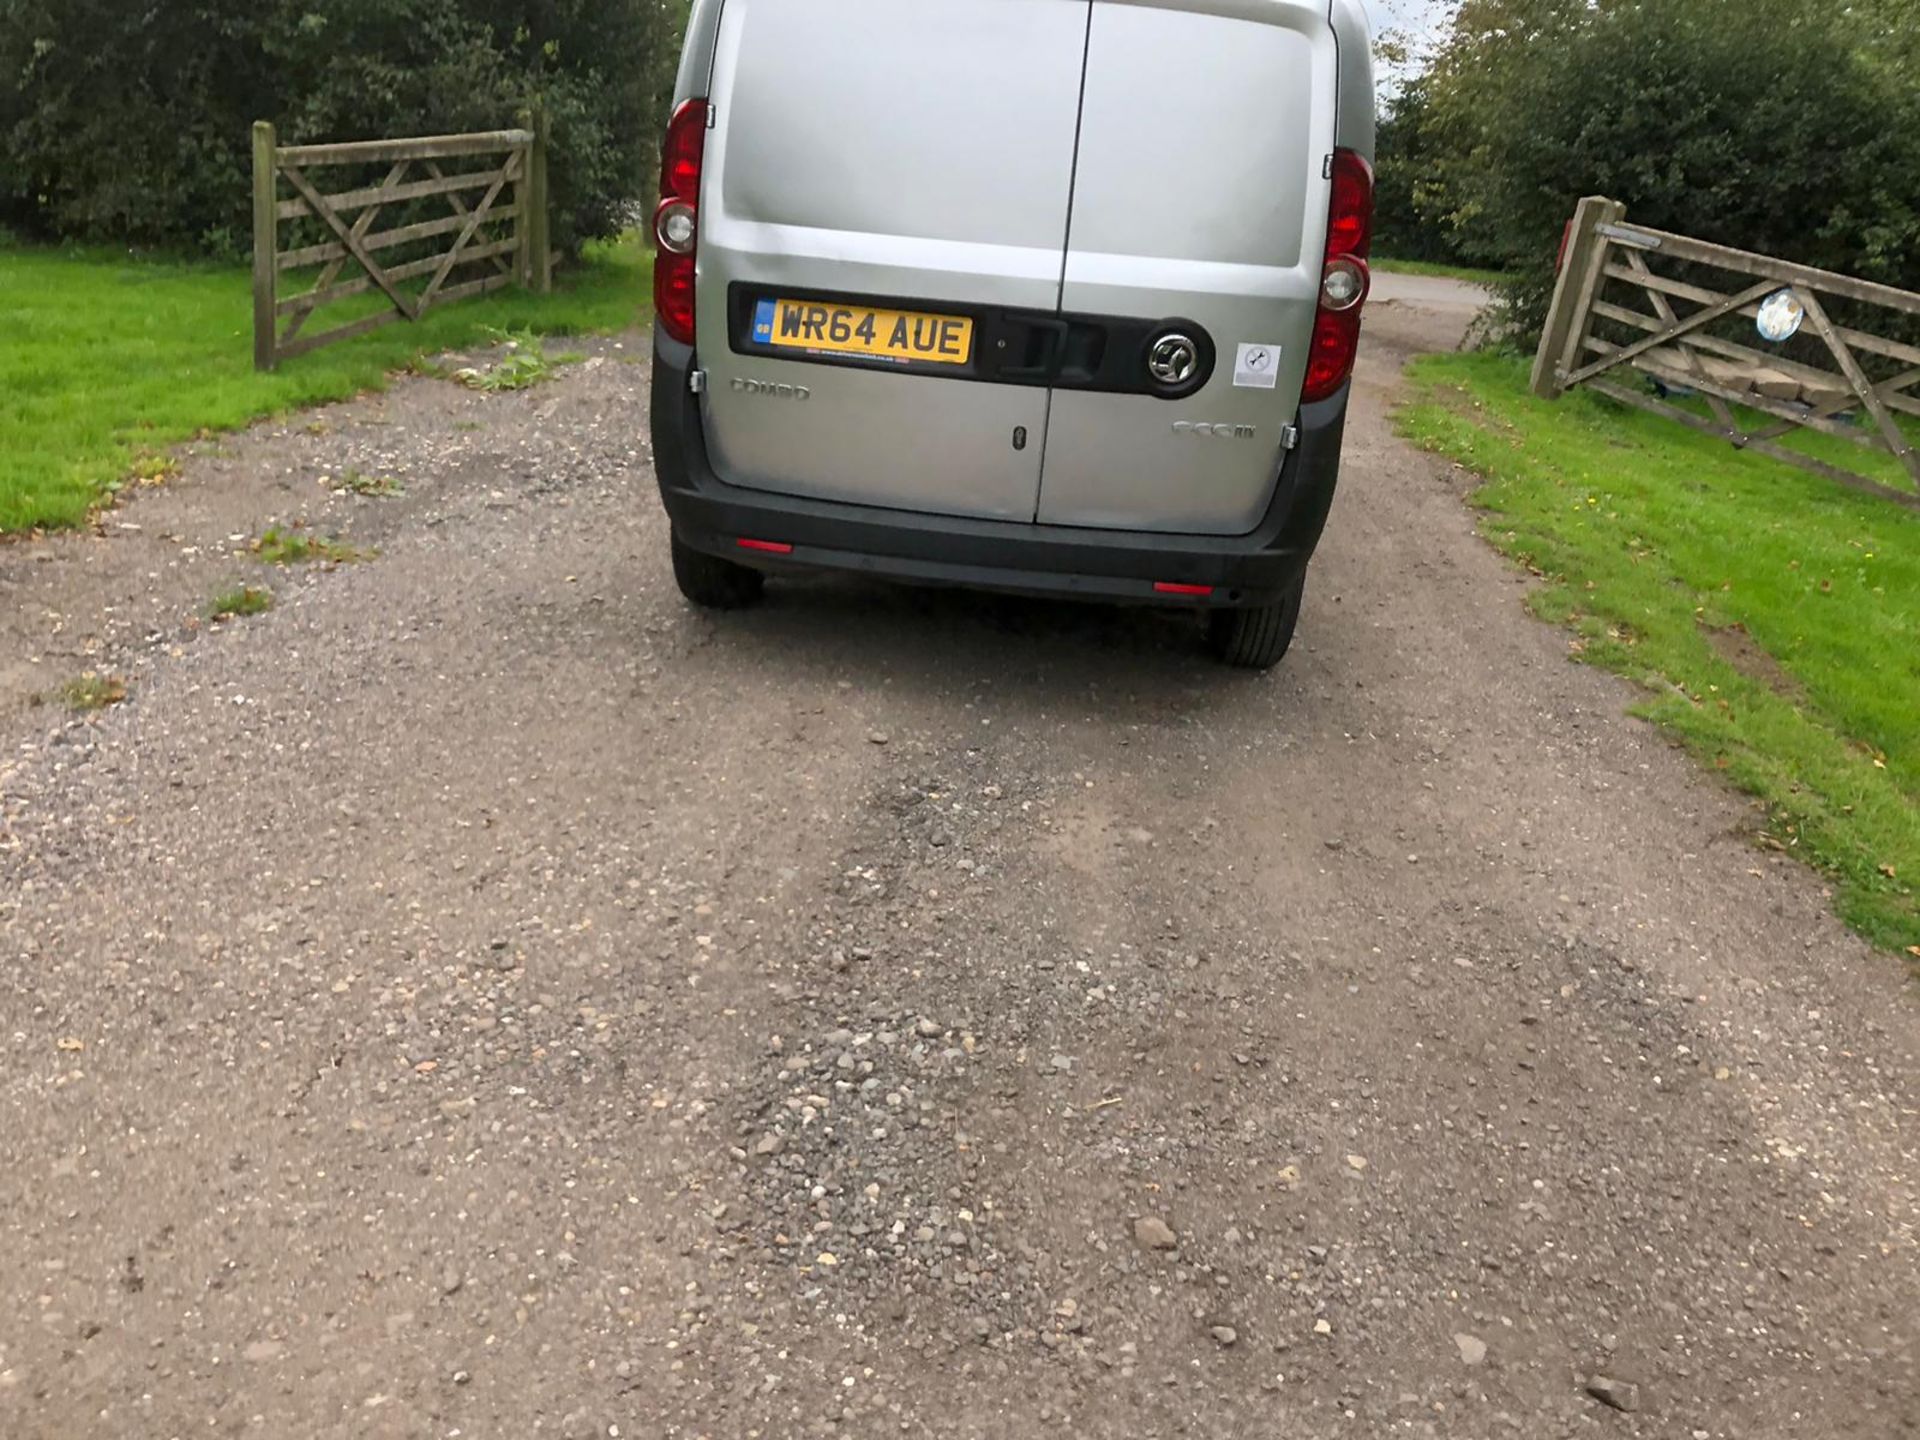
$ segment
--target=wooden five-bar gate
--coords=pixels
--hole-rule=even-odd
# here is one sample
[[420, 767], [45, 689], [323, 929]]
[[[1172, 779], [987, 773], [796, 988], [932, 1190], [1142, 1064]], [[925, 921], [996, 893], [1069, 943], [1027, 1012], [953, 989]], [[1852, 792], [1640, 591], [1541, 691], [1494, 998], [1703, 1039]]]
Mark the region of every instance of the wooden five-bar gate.
[[[429, 309], [516, 283], [543, 291], [550, 286], [545, 122], [536, 114], [532, 128], [455, 135], [279, 147], [272, 124], [257, 123], [253, 133], [253, 267], [255, 368], [269, 371], [281, 361], [401, 319], [416, 320]], [[378, 290], [386, 303], [380, 309], [317, 333], [302, 333], [307, 322], [321, 306]], [[369, 166], [387, 166], [380, 182], [326, 192], [312, 175], [323, 169], [364, 171]], [[284, 251], [280, 246], [281, 223], [292, 222], [321, 238]], [[282, 276], [319, 267], [311, 283], [292, 295], [280, 294]], [[406, 222], [375, 230], [381, 212], [404, 206]], [[423, 255], [427, 242], [451, 235], [451, 243]], [[423, 203], [449, 213], [414, 219]], [[381, 256], [397, 249], [405, 259], [393, 264]]]
[[[1532, 390], [1549, 399], [1578, 384], [1866, 492], [1920, 508], [1920, 495], [1775, 442], [1797, 429], [1813, 429], [1889, 455], [1920, 488], [1920, 453], [1909, 417], [1920, 417], [1920, 294], [1664, 231], [1629, 225], [1620, 202], [1591, 196], [1581, 201], [1569, 227], [1553, 301], [1532, 372]], [[1707, 415], [1671, 402], [1691, 394], [1702, 399]], [[1633, 384], [1621, 383], [1624, 370], [1637, 371], [1657, 384]]]

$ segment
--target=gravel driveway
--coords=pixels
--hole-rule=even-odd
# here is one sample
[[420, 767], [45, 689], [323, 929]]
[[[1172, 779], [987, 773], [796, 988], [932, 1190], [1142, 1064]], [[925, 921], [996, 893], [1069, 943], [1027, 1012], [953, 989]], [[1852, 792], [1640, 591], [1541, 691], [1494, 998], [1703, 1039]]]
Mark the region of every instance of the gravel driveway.
[[[1426, 284], [1371, 311], [1343, 484], [1292, 657], [1266, 678], [1211, 665], [1187, 619], [823, 581], [775, 585], [763, 610], [714, 620], [680, 603], [644, 445], [644, 341], [603, 342], [549, 387], [485, 396], [433, 380], [201, 448], [183, 478], [108, 515], [102, 534], [0, 547], [0, 1429], [11, 1440], [153, 1437], [1373, 1437], [1897, 1437], [1920, 1432], [1920, 1014], [1907, 975], [1830, 918], [1816, 877], [1751, 843], [1757, 816], [1623, 710], [1632, 696], [1523, 611], [1525, 582], [1476, 539], [1460, 476], [1395, 439], [1386, 417], [1407, 353], [1452, 342], [1465, 315]], [[243, 538], [297, 517], [381, 553], [367, 563], [273, 575], [275, 611], [213, 628], [191, 617], [222, 582], [267, 576]], [[28, 700], [86, 665], [124, 673], [131, 699], [84, 720]], [[396, 477], [403, 496], [334, 494], [347, 473]]]

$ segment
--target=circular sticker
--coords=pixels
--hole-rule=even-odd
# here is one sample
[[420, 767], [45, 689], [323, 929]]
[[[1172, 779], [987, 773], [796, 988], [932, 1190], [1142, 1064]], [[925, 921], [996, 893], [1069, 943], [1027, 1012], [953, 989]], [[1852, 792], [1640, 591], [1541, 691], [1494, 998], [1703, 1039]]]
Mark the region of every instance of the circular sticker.
[[1767, 297], [1759, 306], [1756, 319], [1756, 328], [1762, 337], [1771, 342], [1783, 342], [1796, 334], [1805, 317], [1805, 308], [1791, 289], [1782, 289]]

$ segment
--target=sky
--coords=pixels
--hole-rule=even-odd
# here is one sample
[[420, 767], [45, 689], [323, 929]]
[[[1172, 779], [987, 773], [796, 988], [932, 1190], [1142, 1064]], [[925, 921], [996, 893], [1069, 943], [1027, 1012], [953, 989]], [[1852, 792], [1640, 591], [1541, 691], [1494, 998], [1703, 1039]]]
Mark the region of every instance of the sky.
[[[1388, 29], [1403, 30], [1411, 36], [1416, 57], [1426, 44], [1436, 38], [1455, 6], [1454, 0], [1364, 0], [1364, 4], [1376, 36]], [[1384, 88], [1393, 85], [1393, 77], [1383, 72], [1379, 77]]]
[[1406, 30], [1419, 39], [1430, 38], [1454, 7], [1448, 0], [1363, 0], [1376, 34], [1390, 28]]

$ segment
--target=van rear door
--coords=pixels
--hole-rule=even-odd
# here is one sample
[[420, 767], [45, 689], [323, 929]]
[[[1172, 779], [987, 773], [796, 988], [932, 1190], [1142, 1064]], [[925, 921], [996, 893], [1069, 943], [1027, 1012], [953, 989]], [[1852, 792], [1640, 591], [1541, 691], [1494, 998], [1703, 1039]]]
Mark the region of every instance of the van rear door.
[[1006, 360], [1007, 335], [986, 320], [1003, 310], [1058, 311], [1090, 0], [730, 0], [722, 10], [709, 93], [714, 113], [701, 189], [696, 328], [708, 444], [721, 477], [738, 486], [947, 514], [1033, 520], [1048, 418], [1046, 385], [976, 379], [986, 349]]
[[1335, 146], [1336, 46], [1324, 0], [1093, 0], [1062, 305], [1067, 313], [1194, 321], [1214, 343], [1214, 368], [1203, 388], [1181, 400], [1061, 388], [1053, 394], [1037, 519], [1047, 523], [1227, 535], [1257, 527], [1276, 483], [1284, 430], [1297, 413], [1317, 301], [1330, 194], [1324, 168]]

